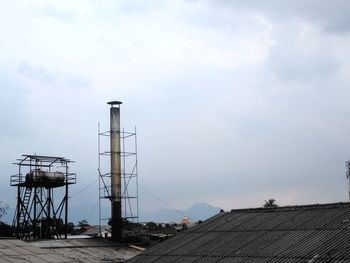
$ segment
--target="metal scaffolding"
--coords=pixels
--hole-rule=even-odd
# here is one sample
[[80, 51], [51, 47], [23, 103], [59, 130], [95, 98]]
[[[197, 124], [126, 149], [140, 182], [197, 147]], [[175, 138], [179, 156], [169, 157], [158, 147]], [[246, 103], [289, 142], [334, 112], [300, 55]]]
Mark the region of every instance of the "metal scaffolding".
[[[138, 192], [138, 172], [137, 145], [136, 126], [133, 132], [126, 132], [123, 128], [120, 132], [121, 150], [120, 154], [121, 158], [121, 189], [122, 211], [122, 219], [134, 222], [138, 222], [139, 213]], [[108, 158], [111, 154], [111, 150], [103, 150], [108, 148], [109, 143], [110, 131], [101, 132], [100, 123], [98, 125], [98, 165], [99, 187], [99, 230], [101, 234], [101, 225], [110, 224], [111, 216], [111, 211], [107, 212], [104, 208], [109, 207], [112, 200], [111, 189], [111, 178], [109, 158]]]
[[348, 196], [350, 201], [350, 161], [346, 161], [345, 163], [346, 171], [346, 176], [348, 180], [347, 185], [348, 183]]
[[67, 237], [68, 207], [68, 185], [76, 183], [76, 174], [69, 172], [69, 165], [72, 161], [63, 157], [28, 155], [22, 155], [23, 158], [19, 159], [14, 164], [18, 166], [18, 174], [10, 176], [10, 186], [17, 186], [17, 204], [13, 224], [16, 230], [16, 235], [18, 239], [28, 240], [55, 238]]

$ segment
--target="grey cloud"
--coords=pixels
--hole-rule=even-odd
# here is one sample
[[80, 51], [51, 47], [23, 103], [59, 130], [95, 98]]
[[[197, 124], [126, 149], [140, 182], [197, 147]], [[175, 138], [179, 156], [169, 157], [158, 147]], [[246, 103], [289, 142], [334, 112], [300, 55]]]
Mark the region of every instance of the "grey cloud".
[[59, 9], [51, 5], [48, 5], [43, 8], [41, 8], [35, 9], [38, 14], [50, 17], [57, 20], [64, 22], [70, 22], [74, 20], [75, 20], [76, 14], [77, 13], [72, 10], [67, 10]]
[[166, 6], [166, 2], [157, 0], [156, 1], [152, 1], [134, 0], [121, 0], [123, 1], [119, 1], [119, 9], [124, 13], [147, 13], [162, 7]]
[[342, 53], [344, 52], [344, 46], [347, 41], [343, 34], [337, 35], [333, 35], [325, 33], [310, 25], [302, 25], [289, 20], [280, 24], [276, 24], [270, 36], [275, 44], [270, 47], [265, 66], [267, 70], [271, 70], [275, 75], [287, 81], [294, 80], [309, 82], [319, 79], [326, 79], [333, 76], [342, 70], [346, 63], [346, 59]]
[[190, 25], [195, 26], [201, 28], [212, 28], [216, 30], [224, 30], [231, 34], [238, 32], [242, 34], [248, 34], [254, 32], [260, 32], [264, 26], [258, 23], [255, 17], [241, 10], [233, 9], [228, 9], [221, 6], [216, 6], [212, 8], [205, 8], [196, 10], [195, 5], [193, 8], [197, 15], [195, 17], [192, 12], [185, 13], [179, 12], [176, 15], [176, 16]]
[[26, 133], [25, 128], [27, 125], [25, 110], [26, 104], [26, 98], [28, 91], [23, 87], [21, 83], [12, 78], [10, 74], [0, 68], [0, 81], [1, 85], [0, 92], [0, 122], [1, 124], [0, 135], [6, 137], [15, 137], [20, 136]]
[[277, 45], [279, 46], [272, 49], [267, 61], [267, 66], [278, 76], [288, 81], [291, 80], [307, 81], [308, 82], [314, 79], [321, 78], [326, 78], [336, 73], [342, 67], [341, 63], [331, 56], [321, 47], [317, 50], [308, 49], [302, 50], [296, 48], [286, 41], [282, 41]]
[[57, 72], [53, 72], [49, 71], [42, 67], [32, 65], [26, 62], [24, 62], [19, 65], [18, 71], [20, 74], [26, 77], [39, 82], [50, 85], [59, 86], [62, 88], [86, 88], [89, 84], [89, 80], [85, 77], [80, 75], [74, 74], [69, 74]]
[[[221, 73], [205, 72], [199, 77], [194, 77], [191, 72], [192, 78], [179, 80], [169, 85], [178, 86], [179, 90], [168, 90], [170, 93], [164, 106], [156, 100], [150, 107], [144, 107], [142, 114], [148, 115], [147, 122], [154, 116], [149, 110], [162, 112], [165, 116], [157, 130], [152, 130], [154, 141], [146, 140], [152, 136], [144, 131], [140, 140], [140, 155], [146, 164], [142, 169], [146, 181], [151, 181], [153, 176], [157, 178], [157, 185], [163, 185], [159, 191], [160, 196], [168, 196], [169, 200], [176, 200], [176, 189], [183, 189], [183, 193], [188, 192], [193, 185], [199, 185], [202, 192], [209, 196], [215, 185], [215, 194], [231, 193], [239, 198], [245, 195], [254, 195], [259, 192], [279, 198], [281, 189], [287, 188], [297, 196], [294, 202], [326, 202], [323, 192], [316, 189], [305, 199], [316, 181], [319, 188], [333, 190], [333, 198], [340, 198], [346, 190], [343, 161], [349, 152], [349, 142], [346, 138], [350, 128], [346, 121], [348, 109], [346, 99], [350, 95], [345, 86], [341, 87], [336, 81], [330, 89], [328, 85], [333, 76], [329, 75], [324, 76], [327, 80], [317, 81], [315, 76], [295, 82], [280, 81], [273, 78], [266, 78], [267, 71], [255, 72], [250, 68], [245, 71]], [[157, 162], [155, 172], [152, 160]], [[141, 94], [142, 99], [148, 98], [146, 94]], [[202, 97], [196, 101], [196, 93]], [[173, 192], [166, 185], [172, 185]], [[249, 81], [255, 78], [255, 83]], [[181, 92], [181, 87], [187, 88]], [[186, 114], [181, 114], [184, 109]]]
[[280, 21], [284, 21], [288, 19], [288, 17], [300, 17], [318, 24], [325, 30], [329, 32], [334, 32], [338, 33], [347, 32], [350, 30], [350, 3], [346, 0], [336, 0], [332, 1], [322, 0], [323, 1], [315, 0], [287, 0], [283, 1], [275, 0], [264, 1], [254, 0], [247, 1], [231, 0], [227, 1], [227, 0], [211, 0], [209, 1], [213, 6], [220, 5], [238, 10], [254, 11], [265, 15], [271, 19]]
[[90, 4], [91, 2], [95, 14], [98, 19], [93, 21], [99, 23], [107, 18], [113, 20], [118, 20], [118, 17], [123, 16], [130, 16], [147, 15], [155, 11], [165, 10], [167, 6], [167, 1], [157, 0], [152, 1], [134, 0], [130, 0], [110, 1], [105, 5], [101, 5], [101, 1], [95, 0], [91, 0]]

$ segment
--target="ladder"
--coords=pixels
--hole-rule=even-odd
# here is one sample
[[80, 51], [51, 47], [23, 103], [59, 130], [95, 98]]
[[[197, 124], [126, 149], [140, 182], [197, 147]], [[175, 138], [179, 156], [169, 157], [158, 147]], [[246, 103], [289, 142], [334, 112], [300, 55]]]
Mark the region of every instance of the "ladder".
[[31, 197], [32, 192], [32, 188], [26, 187], [21, 200], [20, 207], [19, 211], [16, 212], [19, 213], [18, 229], [20, 230], [21, 236], [22, 237], [24, 236], [27, 229], [28, 220], [30, 217], [29, 205]]

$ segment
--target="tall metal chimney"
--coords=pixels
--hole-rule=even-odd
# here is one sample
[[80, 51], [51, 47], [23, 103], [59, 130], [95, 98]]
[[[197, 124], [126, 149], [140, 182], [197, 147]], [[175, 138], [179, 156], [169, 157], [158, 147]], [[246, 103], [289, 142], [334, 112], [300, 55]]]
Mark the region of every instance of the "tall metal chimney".
[[120, 241], [122, 238], [122, 223], [121, 200], [121, 157], [120, 134], [120, 105], [123, 103], [119, 101], [112, 101], [107, 103], [107, 104], [111, 105], [110, 112], [110, 136], [111, 170], [111, 216], [112, 236], [113, 241]]

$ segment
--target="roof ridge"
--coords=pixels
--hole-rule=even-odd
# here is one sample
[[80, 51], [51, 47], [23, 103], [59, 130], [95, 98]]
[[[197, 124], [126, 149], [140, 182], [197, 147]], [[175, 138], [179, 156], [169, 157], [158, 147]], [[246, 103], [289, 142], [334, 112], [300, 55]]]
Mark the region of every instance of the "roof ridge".
[[331, 208], [350, 207], [350, 202], [338, 202], [334, 203], [316, 204], [298, 205], [288, 206], [284, 206], [269, 208], [260, 207], [254, 208], [247, 208], [231, 209], [230, 213], [231, 212], [251, 212], [262, 211], [269, 212], [280, 211], [301, 210], [308, 210], [310, 209], [315, 210], [313, 209]]

